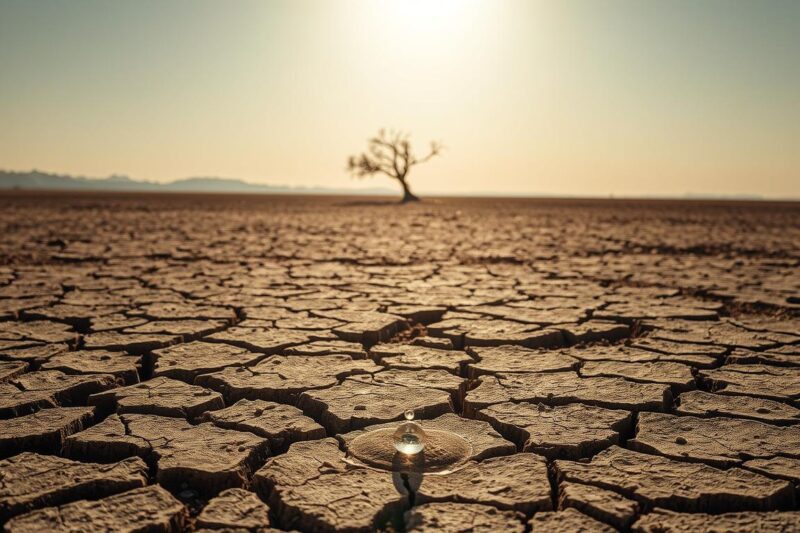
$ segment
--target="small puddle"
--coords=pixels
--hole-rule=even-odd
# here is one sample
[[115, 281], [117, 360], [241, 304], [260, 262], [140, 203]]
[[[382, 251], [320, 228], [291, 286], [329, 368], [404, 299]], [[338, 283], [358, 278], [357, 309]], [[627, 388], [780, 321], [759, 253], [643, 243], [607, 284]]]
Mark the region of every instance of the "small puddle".
[[384, 428], [370, 431], [358, 436], [349, 443], [347, 455], [343, 461], [353, 466], [370, 468], [383, 471], [405, 473], [436, 474], [443, 475], [457, 470], [466, 465], [473, 452], [473, 447], [468, 441], [459, 435], [448, 431], [432, 430], [425, 430], [426, 437], [424, 450], [416, 454], [409, 455], [396, 451], [394, 444], [394, 428]]

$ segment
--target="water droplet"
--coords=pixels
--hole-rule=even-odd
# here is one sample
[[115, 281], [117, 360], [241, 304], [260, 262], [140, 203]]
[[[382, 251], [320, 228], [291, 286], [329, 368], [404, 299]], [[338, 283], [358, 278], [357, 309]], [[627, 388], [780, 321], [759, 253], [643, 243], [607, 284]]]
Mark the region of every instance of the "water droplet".
[[407, 421], [399, 425], [393, 436], [393, 441], [395, 449], [400, 452], [409, 455], [413, 455], [422, 451], [425, 445], [426, 435], [421, 426], [417, 423], [411, 421]]

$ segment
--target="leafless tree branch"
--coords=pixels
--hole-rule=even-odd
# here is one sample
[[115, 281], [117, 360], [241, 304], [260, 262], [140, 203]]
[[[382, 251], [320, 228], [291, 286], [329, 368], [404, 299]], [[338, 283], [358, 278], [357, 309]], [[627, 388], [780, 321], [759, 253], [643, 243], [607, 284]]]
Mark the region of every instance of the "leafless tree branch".
[[375, 175], [380, 173], [397, 180], [401, 183], [404, 193], [403, 202], [419, 200], [416, 196], [411, 193], [406, 179], [410, 169], [414, 166], [428, 161], [441, 153], [443, 146], [437, 142], [431, 142], [429, 152], [422, 157], [415, 156], [411, 147], [408, 134], [393, 130], [387, 133], [385, 129], [381, 129], [376, 136], [369, 139], [367, 151], [348, 158], [347, 169], [354, 177], [363, 178]]

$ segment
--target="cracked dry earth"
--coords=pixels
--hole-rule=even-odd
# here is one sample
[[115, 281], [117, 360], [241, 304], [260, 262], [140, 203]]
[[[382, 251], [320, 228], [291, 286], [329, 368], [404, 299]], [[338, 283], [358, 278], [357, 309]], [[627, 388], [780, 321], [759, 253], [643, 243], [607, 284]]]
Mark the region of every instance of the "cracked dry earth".
[[[399, 206], [339, 198], [30, 194], [0, 196], [0, 519], [6, 531], [380, 530], [409, 531], [795, 531], [800, 529], [800, 207], [794, 204], [434, 199], [419, 205]], [[354, 438], [373, 427], [391, 427], [411, 408], [424, 427], [455, 432], [473, 445], [467, 465], [448, 475], [402, 475], [356, 467], [343, 461]]]

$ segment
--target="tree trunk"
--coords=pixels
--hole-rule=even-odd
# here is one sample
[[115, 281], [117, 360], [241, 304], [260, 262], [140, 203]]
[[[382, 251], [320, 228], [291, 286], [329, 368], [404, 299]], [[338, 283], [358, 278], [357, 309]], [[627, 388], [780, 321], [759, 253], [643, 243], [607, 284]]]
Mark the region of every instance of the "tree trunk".
[[410, 190], [405, 179], [399, 179], [400, 182], [403, 188], [403, 193], [404, 193], [403, 197], [401, 201], [403, 203], [411, 202], [420, 201], [420, 199], [410, 191]]

